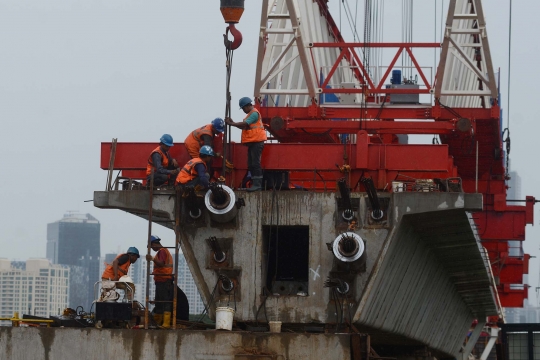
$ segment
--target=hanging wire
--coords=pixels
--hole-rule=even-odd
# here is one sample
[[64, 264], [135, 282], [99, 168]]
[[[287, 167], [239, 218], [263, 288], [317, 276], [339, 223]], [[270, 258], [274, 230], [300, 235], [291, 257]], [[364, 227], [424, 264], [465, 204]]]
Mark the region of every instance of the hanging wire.
[[[342, 33], [342, 20], [341, 9], [342, 5], [340, 3], [339, 8], [339, 32]], [[342, 1], [343, 3], [343, 0]]]
[[[444, 4], [445, 0], [442, 0], [441, 10], [440, 17], [440, 32], [439, 43], [441, 43], [442, 45], [444, 35], [443, 34], [443, 28], [444, 24], [443, 17], [444, 9], [445, 5]], [[442, 46], [439, 51], [439, 62], [440, 60], [440, 55], [442, 51]], [[441, 69], [441, 71], [444, 71], [444, 69]]]
[[[226, 50], [226, 99], [225, 116], [226, 118], [231, 116], [231, 103], [230, 82], [232, 71], [232, 66], [234, 50], [230, 49], [229, 46], [225, 46]], [[226, 170], [226, 165], [227, 159], [231, 156], [229, 155], [230, 151], [231, 137], [230, 125], [226, 125], [224, 128], [223, 141], [223, 146], [222, 153], [223, 151], [222, 171], [222, 175], [225, 176]]]
[[359, 37], [356, 27], [354, 25], [352, 12], [349, 5], [348, 0], [342, 0], [344, 11], [352, 33], [353, 33], [353, 37], [354, 41], [352, 42], [356, 42]]
[[[356, 0], [355, 6], [355, 10], [354, 25], [355, 30], [357, 27], [358, 10], [358, 0]], [[368, 1], [370, 0], [366, 0]]]
[[508, 76], [507, 103], [507, 127], [509, 130], [510, 124], [509, 126], [510, 114], [510, 92], [511, 70], [511, 51], [512, 19], [512, 0], [510, 0], [509, 8], [509, 32], [508, 53]]

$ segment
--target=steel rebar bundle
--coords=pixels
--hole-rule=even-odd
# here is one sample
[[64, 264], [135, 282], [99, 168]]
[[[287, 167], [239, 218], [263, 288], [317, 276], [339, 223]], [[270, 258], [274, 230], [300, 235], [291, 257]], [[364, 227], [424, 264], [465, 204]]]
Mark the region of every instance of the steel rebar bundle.
[[380, 207], [379, 198], [378, 200], [377, 192], [372, 179], [370, 178], [362, 178], [361, 180], [366, 190], [371, 207], [372, 211], [371, 215], [374, 220], [380, 220], [383, 216], [383, 212]]

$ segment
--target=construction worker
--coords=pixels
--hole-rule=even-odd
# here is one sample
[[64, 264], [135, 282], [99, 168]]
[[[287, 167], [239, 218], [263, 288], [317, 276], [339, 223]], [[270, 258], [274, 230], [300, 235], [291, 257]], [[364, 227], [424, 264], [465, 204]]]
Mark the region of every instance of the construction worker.
[[200, 148], [198, 157], [192, 159], [186, 163], [179, 173], [175, 181], [175, 185], [180, 185], [184, 187], [192, 186], [198, 189], [200, 188], [207, 189], [209, 185], [209, 175], [207, 171], [207, 165], [212, 159], [214, 153], [211, 147], [207, 145], [204, 145]]
[[102, 280], [107, 280], [118, 281], [120, 277], [128, 274], [128, 271], [131, 264], [135, 263], [140, 256], [137, 247], [130, 247], [125, 254], [120, 254], [113, 260], [112, 264], [107, 264], [107, 265], [102, 275]]
[[239, 106], [247, 115], [242, 122], [234, 122], [231, 118], [227, 117], [224, 122], [227, 124], [242, 129], [241, 142], [248, 146], [248, 170], [250, 171], [252, 179], [252, 186], [246, 191], [255, 191], [262, 190], [262, 175], [261, 160], [264, 143], [267, 139], [266, 132], [264, 128], [261, 115], [257, 109], [252, 104], [250, 97], [244, 97], [239, 100]]
[[224, 123], [223, 119], [219, 118], [215, 118], [211, 123], [195, 130], [189, 134], [185, 140], [184, 144], [191, 158], [197, 158], [199, 155], [199, 150], [203, 145], [207, 145], [214, 148], [213, 140], [216, 135], [223, 133], [224, 129]]
[[153, 262], [153, 270], [156, 296], [155, 297], [154, 318], [159, 325], [162, 320], [163, 322], [161, 326], [164, 328], [170, 328], [171, 315], [172, 311], [172, 303], [174, 295], [173, 272], [173, 259], [171, 254], [168, 249], [164, 248], [160, 243], [161, 239], [157, 236], [151, 235], [151, 249], [156, 252], [156, 256], [146, 255], [146, 260], [149, 262]]
[[158, 147], [153, 150], [148, 159], [147, 170], [146, 168], [147, 183], [150, 184], [150, 177], [152, 168], [154, 168], [154, 186], [159, 186], [165, 184], [172, 185], [179, 171], [177, 161], [170, 156], [169, 149], [174, 145], [172, 136], [168, 134], [164, 134], [160, 139], [160, 143]]

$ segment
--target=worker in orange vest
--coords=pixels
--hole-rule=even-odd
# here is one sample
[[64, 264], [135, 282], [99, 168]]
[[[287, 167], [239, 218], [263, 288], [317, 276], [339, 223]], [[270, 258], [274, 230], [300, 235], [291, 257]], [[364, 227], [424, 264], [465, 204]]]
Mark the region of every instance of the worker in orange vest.
[[248, 97], [244, 97], [239, 100], [239, 106], [247, 115], [242, 122], [234, 122], [229, 116], [225, 120], [226, 124], [242, 129], [241, 142], [248, 146], [248, 170], [250, 171], [253, 182], [251, 187], [246, 191], [257, 191], [262, 190], [262, 175], [261, 160], [264, 143], [267, 139], [266, 133], [260, 112], [252, 105], [252, 100]]
[[131, 264], [135, 263], [140, 256], [137, 247], [130, 247], [125, 254], [120, 254], [113, 260], [112, 264], [107, 264], [107, 265], [102, 275], [102, 280], [107, 280], [118, 281], [120, 277], [128, 274], [128, 271]]
[[208, 165], [214, 155], [214, 153], [211, 147], [207, 145], [204, 145], [200, 148], [198, 157], [192, 159], [186, 163], [179, 173], [174, 184], [184, 187], [192, 186], [198, 188], [207, 189], [209, 185], [209, 175], [207, 171]]
[[171, 254], [168, 249], [163, 247], [160, 242], [162, 240], [157, 236], [151, 235], [151, 249], [157, 253], [153, 258], [150, 254], [146, 255], [146, 260], [149, 262], [153, 262], [153, 270], [155, 286], [155, 306], [153, 311], [155, 320], [159, 323], [163, 321], [161, 326], [164, 328], [170, 328], [170, 325], [174, 294], [173, 273], [174, 262]]
[[199, 156], [199, 151], [202, 146], [205, 145], [215, 148], [214, 147], [213, 141], [216, 135], [223, 133], [224, 129], [224, 120], [220, 118], [216, 118], [209, 124], [201, 127], [195, 130], [189, 134], [185, 140], [184, 144], [191, 158], [195, 158]]
[[146, 173], [147, 179], [147, 183], [150, 184], [150, 177], [152, 168], [154, 168], [154, 186], [159, 186], [165, 184], [172, 185], [179, 171], [177, 161], [170, 156], [169, 149], [174, 145], [172, 136], [168, 134], [164, 134], [160, 139], [160, 145], [152, 151], [148, 159]]

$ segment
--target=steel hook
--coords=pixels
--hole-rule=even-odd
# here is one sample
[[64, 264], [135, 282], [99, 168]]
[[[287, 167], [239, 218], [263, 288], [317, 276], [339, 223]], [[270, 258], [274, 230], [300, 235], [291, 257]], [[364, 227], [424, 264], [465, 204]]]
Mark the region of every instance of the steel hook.
[[[225, 47], [229, 50], [234, 50], [238, 48], [241, 44], [243, 39], [242, 35], [239, 30], [235, 27], [234, 23], [229, 23], [229, 25], [226, 29], [226, 34], [222, 35], [224, 36], [224, 41]], [[228, 35], [229, 31], [233, 37], [233, 41], [228, 40]]]

